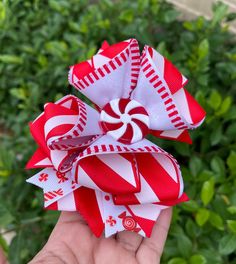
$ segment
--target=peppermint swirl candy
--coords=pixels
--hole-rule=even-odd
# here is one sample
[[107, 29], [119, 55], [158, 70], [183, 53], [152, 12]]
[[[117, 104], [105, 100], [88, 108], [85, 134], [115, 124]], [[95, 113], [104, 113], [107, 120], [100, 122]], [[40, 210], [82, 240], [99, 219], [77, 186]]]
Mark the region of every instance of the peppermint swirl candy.
[[132, 217], [128, 216], [127, 216], [122, 219], [122, 223], [125, 229], [131, 231], [135, 229], [137, 224], [137, 223]]
[[132, 144], [141, 140], [146, 136], [149, 130], [149, 116], [147, 112], [143, 106], [139, 102], [129, 99], [119, 98], [110, 101], [109, 103], [105, 105], [101, 112], [100, 117], [100, 123], [102, 128], [105, 133], [111, 136], [116, 140], [123, 143], [128, 144]]

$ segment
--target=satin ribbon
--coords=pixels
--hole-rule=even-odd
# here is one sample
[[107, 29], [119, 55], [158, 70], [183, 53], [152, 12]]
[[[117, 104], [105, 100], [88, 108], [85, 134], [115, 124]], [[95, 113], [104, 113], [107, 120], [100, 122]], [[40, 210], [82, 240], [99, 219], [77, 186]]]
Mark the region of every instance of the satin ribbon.
[[162, 209], [188, 200], [187, 196], [183, 191], [183, 182], [179, 165], [173, 156], [145, 138], [149, 134], [159, 137], [190, 143], [192, 143], [187, 130], [196, 128], [202, 123], [205, 117], [205, 112], [184, 87], [187, 81], [174, 65], [151, 47], [145, 46], [141, 56], [137, 40], [131, 39], [110, 46], [106, 41], [99, 50], [90, 60], [74, 65], [70, 68], [68, 79], [71, 84], [95, 104], [95, 109], [85, 103], [75, 96], [68, 95], [54, 103], [47, 103], [42, 114], [30, 124], [30, 130], [39, 147], [27, 165], [27, 168], [45, 168], [27, 181], [43, 189], [44, 193], [45, 208], [57, 210], [78, 211], [85, 219], [95, 235], [100, 236], [104, 230], [106, 237], [124, 230], [129, 230], [150, 237], [153, 226]]

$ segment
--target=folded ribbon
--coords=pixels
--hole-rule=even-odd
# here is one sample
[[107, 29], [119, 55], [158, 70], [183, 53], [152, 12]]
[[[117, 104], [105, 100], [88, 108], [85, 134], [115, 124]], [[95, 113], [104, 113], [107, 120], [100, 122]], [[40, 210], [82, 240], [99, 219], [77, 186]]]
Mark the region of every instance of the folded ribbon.
[[129, 230], [149, 237], [154, 224], [163, 208], [188, 200], [187, 195], [183, 191], [183, 182], [179, 165], [173, 156], [169, 154], [153, 143], [145, 138], [148, 133], [158, 137], [192, 143], [187, 130], [195, 128], [203, 122], [205, 116], [205, 112], [185, 89], [186, 79], [169, 61], [151, 47], [145, 46], [141, 56], [139, 52], [138, 42], [134, 38], [110, 46], [105, 41], [98, 53], [89, 60], [72, 66], [69, 72], [69, 82], [96, 105], [97, 111], [73, 95], [67, 95], [55, 103], [47, 103], [43, 113], [30, 124], [31, 133], [39, 147], [27, 165], [27, 168], [45, 168], [27, 181], [43, 188], [44, 194], [45, 208], [58, 210], [79, 211], [86, 221], [95, 235], [100, 236], [104, 229], [106, 237], [123, 230]]

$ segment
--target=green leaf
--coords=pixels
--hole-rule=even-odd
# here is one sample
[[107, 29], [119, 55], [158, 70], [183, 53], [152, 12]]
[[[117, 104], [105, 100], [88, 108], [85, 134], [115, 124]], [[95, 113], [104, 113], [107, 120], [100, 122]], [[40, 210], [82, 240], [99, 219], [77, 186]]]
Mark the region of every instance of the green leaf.
[[235, 151], [231, 151], [230, 154], [227, 159], [227, 164], [230, 170], [233, 175], [236, 175], [236, 153]]
[[204, 58], [208, 55], [209, 51], [209, 43], [207, 39], [205, 39], [201, 41], [198, 48], [198, 55], [199, 59], [203, 59]]
[[6, 227], [9, 224], [14, 220], [14, 218], [8, 209], [7, 206], [1, 203], [0, 204], [0, 222], [2, 227]]
[[5, 239], [1, 234], [0, 237], [0, 248], [2, 248], [6, 253], [8, 251], [8, 247], [7, 243]]
[[138, 0], [138, 8], [140, 12], [146, 11], [144, 10], [148, 7], [149, 3], [149, 0]]
[[236, 249], [236, 235], [234, 234], [228, 234], [226, 235], [220, 239], [219, 246], [219, 250], [220, 254], [225, 255], [227, 255], [235, 251]]
[[41, 54], [39, 54], [37, 60], [38, 58], [38, 62], [42, 67], [46, 67], [48, 65], [48, 61], [47, 57]]
[[211, 179], [203, 183], [203, 185], [201, 191], [201, 199], [204, 205], [206, 206], [212, 199], [214, 195], [214, 178], [211, 178]]
[[189, 167], [190, 165], [190, 170], [193, 175], [193, 176], [197, 176], [201, 170], [202, 168], [202, 163], [201, 159], [197, 158], [199, 157], [193, 156], [190, 160]]
[[231, 206], [227, 208], [227, 211], [231, 214], [236, 214], [236, 206]]
[[236, 220], [227, 220], [227, 225], [230, 230], [231, 231], [236, 234]]
[[179, 15], [179, 12], [178, 11], [173, 9], [174, 10], [169, 10], [163, 14], [164, 16], [164, 22], [166, 23], [170, 23], [176, 20]]
[[226, 131], [226, 135], [228, 139], [230, 139], [234, 140], [235, 139], [236, 131], [236, 123], [233, 123], [229, 125]]
[[197, 18], [196, 25], [198, 30], [202, 30], [203, 29], [205, 20], [203, 16], [201, 16]]
[[208, 220], [210, 216], [210, 214], [209, 210], [208, 210], [204, 208], [200, 208], [197, 213], [196, 216], [196, 222], [199, 226], [203, 226]]
[[190, 148], [188, 144], [182, 144], [182, 142], [176, 142], [176, 144], [174, 146], [176, 151], [183, 156], [190, 156]]
[[211, 224], [213, 226], [220, 230], [224, 230], [224, 226], [223, 221], [220, 215], [216, 214], [216, 213], [211, 211], [210, 214], [209, 221]]
[[229, 110], [232, 103], [232, 98], [229, 96], [225, 98], [222, 103], [220, 107], [216, 113], [217, 116], [219, 116], [223, 115], [229, 111], [227, 110]]
[[62, 57], [66, 52], [68, 47], [66, 43], [67, 42], [61, 41], [50, 41], [45, 44], [45, 49], [51, 54], [55, 56]]
[[0, 3], [0, 22], [4, 21], [6, 16], [6, 6], [2, 0]]
[[191, 200], [187, 202], [181, 204], [181, 207], [186, 211], [192, 212], [196, 212], [197, 211], [199, 207], [197, 202], [193, 200]]
[[167, 49], [166, 44], [163, 40], [162, 42], [160, 42], [156, 48], [156, 50], [164, 56], [167, 57], [171, 55], [169, 54]]
[[191, 21], [185, 21], [183, 24], [184, 28], [190, 31], [194, 31], [195, 29], [194, 23]]
[[132, 9], [126, 9], [128, 10], [125, 10], [119, 15], [119, 19], [122, 21], [129, 23], [130, 23], [132, 22], [134, 17], [134, 13]]
[[20, 230], [13, 239], [10, 245], [9, 250], [9, 261], [14, 264], [19, 263], [19, 262], [21, 259], [20, 257], [21, 251], [23, 247], [24, 242], [23, 237], [22, 230]]
[[218, 174], [216, 175], [221, 177], [219, 178], [224, 178], [225, 176], [225, 164], [223, 160], [218, 156], [217, 156], [213, 157], [213, 158], [210, 163], [211, 167], [211, 168], [215, 174]]
[[21, 64], [23, 63], [23, 59], [21, 57], [14, 55], [0, 54], [0, 62], [2, 62], [8, 64]]
[[86, 55], [87, 59], [88, 59], [93, 56], [96, 52], [96, 47], [90, 47], [90, 50], [89, 48]]
[[187, 234], [190, 239], [191, 237], [192, 242], [197, 236], [198, 238], [198, 236], [200, 232], [199, 233], [199, 228], [196, 224], [192, 219], [188, 219], [185, 227], [186, 231]]
[[221, 2], [220, 2], [215, 5], [212, 21], [211, 24], [212, 28], [213, 27], [218, 23], [222, 22], [223, 18], [227, 16], [226, 15], [228, 10], [228, 6], [225, 4]]
[[14, 88], [10, 89], [10, 91], [11, 95], [18, 99], [25, 100], [27, 98], [26, 89], [22, 88]]
[[176, 257], [177, 258], [172, 258], [169, 262], [168, 260], [168, 264], [187, 264], [187, 261], [185, 259]]
[[220, 107], [222, 100], [222, 98], [218, 91], [214, 90], [211, 93], [210, 97], [208, 101], [208, 103], [211, 107], [212, 109], [216, 110]]
[[110, 27], [110, 21], [107, 19], [103, 20], [101, 20], [97, 22], [98, 27], [102, 28], [100, 29], [106, 29], [107, 31]]
[[221, 142], [222, 134], [223, 134], [222, 131], [222, 124], [220, 124], [216, 127], [215, 127], [210, 136], [211, 145], [214, 146]]
[[79, 30], [80, 32], [85, 34], [88, 33], [89, 28], [89, 24], [88, 26], [86, 22], [81, 22], [79, 25]]
[[67, 10], [69, 7], [69, 5], [67, 1], [60, 0], [60, 1], [53, 0], [49, 0], [49, 6], [54, 10], [64, 15], [68, 15], [68, 11]]
[[62, 10], [62, 6], [60, 5], [59, 1], [53, 0], [49, 0], [49, 6], [54, 10], [60, 12]]
[[13, 166], [13, 162], [14, 158], [12, 152], [4, 148], [3, 149], [0, 145], [0, 169], [2, 168], [3, 171], [7, 171], [10, 172]]
[[191, 255], [192, 251], [192, 243], [191, 241], [186, 235], [182, 234], [181, 237], [181, 239], [177, 239], [177, 244], [179, 251], [183, 257], [187, 258]]
[[8, 177], [10, 175], [10, 171], [8, 170], [1, 170], [0, 168], [0, 177]]
[[203, 170], [199, 175], [198, 179], [202, 182], [208, 181], [209, 179], [215, 177], [215, 174], [211, 171], [207, 170]]
[[206, 264], [207, 262], [206, 258], [202, 255], [198, 254], [191, 256], [190, 261], [189, 259], [189, 264]]

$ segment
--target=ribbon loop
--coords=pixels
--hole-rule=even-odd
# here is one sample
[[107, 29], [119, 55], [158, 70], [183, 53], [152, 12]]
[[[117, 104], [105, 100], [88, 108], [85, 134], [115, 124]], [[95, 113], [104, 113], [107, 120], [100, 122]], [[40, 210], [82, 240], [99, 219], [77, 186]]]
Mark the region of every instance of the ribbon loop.
[[73, 172], [75, 178], [75, 182], [86, 187], [97, 190], [114, 194], [118, 194], [135, 193], [140, 191], [140, 184], [139, 173], [137, 167], [135, 156], [132, 154], [119, 153], [107, 155], [105, 154], [96, 155], [92, 155], [84, 158], [78, 161], [74, 168]]
[[[160, 204], [165, 203], [169, 201], [174, 201], [181, 197], [183, 192], [183, 182], [180, 170], [179, 169], [178, 164], [176, 164], [170, 156], [163, 153], [147, 153], [142, 155], [136, 154], [135, 155], [138, 169], [140, 177], [140, 181], [142, 188], [140, 192], [132, 194], [133, 193], [127, 193], [124, 195], [114, 195], [114, 203], [118, 205], [123, 204], [139, 204], [156, 203]], [[168, 186], [168, 192], [165, 187], [165, 186]]]
[[109, 46], [103, 47], [97, 54], [93, 56], [91, 60], [77, 64], [71, 67], [69, 73], [69, 82], [73, 86], [90, 99], [90, 100], [101, 108], [111, 100], [117, 98], [128, 98], [131, 92], [136, 87], [140, 64], [140, 54], [137, 40], [131, 39]]
[[141, 60], [141, 67], [139, 76], [137, 86], [131, 96], [134, 99], [143, 104], [146, 108], [150, 116], [150, 128], [153, 130], [182, 130], [191, 128], [195, 128], [203, 122], [205, 116], [205, 112], [183, 87], [187, 83], [187, 79], [181, 74], [173, 64], [152, 48], [148, 46], [145, 46]]
[[[27, 168], [42, 167], [49, 167], [54, 166], [56, 170], [62, 171], [66, 171], [70, 169], [75, 159], [82, 150], [87, 147], [98, 138], [101, 136], [102, 132], [98, 123], [99, 117], [99, 113], [95, 110], [81, 101], [80, 99], [71, 95], [69, 95], [64, 97], [55, 103], [46, 103], [44, 112], [30, 124], [30, 129], [33, 136], [40, 147], [38, 151], [27, 164]], [[95, 121], [94, 123], [88, 122], [88, 118]]]
[[[48, 147], [53, 150], [67, 150], [79, 148], [87, 146], [97, 138], [97, 135], [101, 135], [102, 133], [98, 123], [99, 113], [76, 97], [74, 96], [69, 96], [63, 98], [56, 103], [58, 104], [47, 104], [45, 108], [45, 117], [47, 121], [44, 126], [45, 134], [45, 138], [47, 142]], [[92, 124], [87, 120], [95, 120]]]

